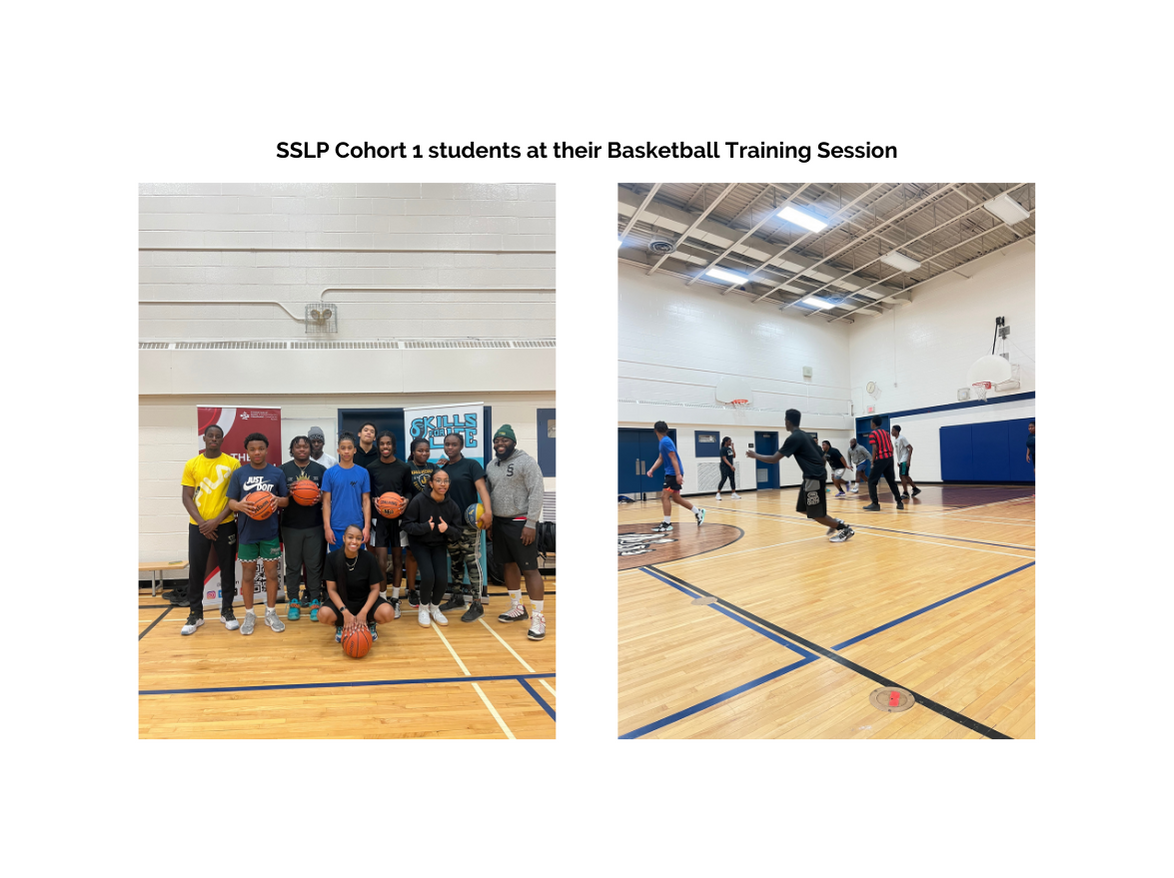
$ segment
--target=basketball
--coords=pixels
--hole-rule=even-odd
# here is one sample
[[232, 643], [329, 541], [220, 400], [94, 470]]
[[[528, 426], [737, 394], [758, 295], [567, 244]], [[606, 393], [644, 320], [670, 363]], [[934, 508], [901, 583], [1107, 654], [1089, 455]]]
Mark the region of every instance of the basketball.
[[270, 517], [276, 509], [276, 499], [271, 493], [263, 491], [256, 491], [249, 494], [243, 502], [249, 517], [255, 520], [264, 520]]
[[407, 504], [404, 498], [395, 492], [386, 492], [377, 498], [375, 505], [380, 514], [387, 518], [396, 518], [400, 516], [406, 507]]
[[469, 505], [465, 512], [465, 519], [467, 524], [471, 527], [481, 528], [479, 521], [484, 511], [484, 507], [482, 503], [479, 502]]
[[362, 658], [368, 653], [372, 645], [372, 636], [370, 631], [365, 625], [344, 634], [342, 641], [343, 651], [352, 658]]
[[291, 488], [290, 493], [295, 502], [303, 506], [311, 506], [318, 502], [321, 492], [318, 486], [311, 479], [299, 479]]

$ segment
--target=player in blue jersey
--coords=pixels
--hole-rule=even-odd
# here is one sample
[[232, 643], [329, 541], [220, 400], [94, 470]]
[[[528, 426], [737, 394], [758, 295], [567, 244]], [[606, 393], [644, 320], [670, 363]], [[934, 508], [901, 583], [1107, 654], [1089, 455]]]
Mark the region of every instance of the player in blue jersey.
[[659, 442], [659, 454], [657, 460], [647, 471], [647, 476], [655, 478], [654, 473], [658, 466], [664, 466], [664, 488], [662, 492], [662, 506], [664, 517], [662, 523], [653, 528], [653, 532], [667, 532], [673, 529], [671, 518], [671, 503], [676, 503], [694, 514], [699, 526], [704, 523], [705, 509], [695, 506], [680, 495], [684, 479], [680, 459], [674, 443], [668, 435], [669, 428], [664, 421], [657, 421], [653, 426]]

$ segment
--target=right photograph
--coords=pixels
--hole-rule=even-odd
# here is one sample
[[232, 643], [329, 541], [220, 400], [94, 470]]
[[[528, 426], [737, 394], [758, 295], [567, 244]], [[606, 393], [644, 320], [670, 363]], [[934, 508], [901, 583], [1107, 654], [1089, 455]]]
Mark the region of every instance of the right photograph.
[[1035, 489], [1036, 468], [1035, 183], [953, 183], [622, 183], [618, 185], [618, 736], [623, 739], [896, 738], [1035, 738]]

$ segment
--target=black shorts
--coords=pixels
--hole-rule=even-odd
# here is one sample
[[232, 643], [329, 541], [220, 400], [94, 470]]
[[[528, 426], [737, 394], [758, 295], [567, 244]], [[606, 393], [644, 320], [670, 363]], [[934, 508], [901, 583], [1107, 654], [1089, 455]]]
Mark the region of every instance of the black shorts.
[[796, 511], [805, 513], [809, 519], [815, 519], [827, 517], [826, 472], [822, 477], [815, 479], [804, 478], [800, 488]]
[[[333, 602], [327, 593], [323, 601], [324, 606], [332, 609], [336, 615], [338, 620], [337, 624], [341, 625], [344, 618], [342, 608]], [[374, 622], [374, 618], [375, 612], [380, 605], [391, 603], [378, 595], [375, 602], [372, 606], [368, 613], [367, 620], [368, 624]], [[361, 601], [346, 601], [347, 609], [352, 615], [357, 615], [365, 603], [365, 599]]]
[[521, 571], [538, 569], [538, 559], [537, 532], [533, 542], [527, 546], [522, 544], [521, 539], [522, 532], [526, 524], [525, 520], [515, 520], [507, 518], [500, 518], [495, 516], [493, 520], [493, 548], [495, 564], [516, 563]]
[[669, 474], [665, 473], [665, 479], [664, 490], [679, 493], [681, 489], [681, 487], [677, 479], [677, 474]]
[[908, 476], [909, 462], [899, 463], [899, 476]]
[[400, 539], [401, 528], [399, 518], [390, 519], [377, 515], [373, 547], [378, 548], [400, 548], [401, 544]]

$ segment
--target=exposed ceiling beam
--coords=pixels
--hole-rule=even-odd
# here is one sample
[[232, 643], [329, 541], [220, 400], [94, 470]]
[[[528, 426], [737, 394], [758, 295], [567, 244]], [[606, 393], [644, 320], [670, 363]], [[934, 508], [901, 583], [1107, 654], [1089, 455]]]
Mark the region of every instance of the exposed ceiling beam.
[[[677, 247], [686, 240], [719, 204], [738, 184], [729, 182], [725, 188], [681, 235], [677, 241]], [[654, 273], [670, 255], [666, 253], [647, 271], [648, 276]]]
[[[777, 211], [772, 211], [758, 223], [747, 231], [712, 262], [702, 269], [702, 274], [717, 265], [719, 261], [750, 237], [760, 228], [776, 216]], [[812, 184], [804, 183], [789, 196], [782, 206], [789, 204]], [[697, 277], [685, 284], [688, 286], [693, 284]]]
[[[912, 239], [909, 243], [912, 243], [949, 225], [960, 220], [973, 213], [983, 208], [981, 204], [964, 211], [962, 214], [959, 214], [931, 229]], [[861, 270], [880, 261], [881, 257], [877, 257], [849, 272], [849, 274], [855, 274]], [[827, 283], [807, 295], [814, 295], [831, 285]], [[1020, 183], [1005, 191], [1010, 192], [1027, 184], [1025, 183]], [[999, 226], [996, 226], [989, 229], [982, 230], [981, 234], [987, 234], [989, 233]], [[784, 307], [790, 307], [797, 303], [791, 303]], [[896, 275], [891, 275], [885, 279], [886, 281]], [[907, 289], [917, 284], [903, 288]], [[900, 274], [904, 272], [898, 272], [895, 274]], [[939, 254], [946, 251], [939, 251]], [[909, 211], [903, 211], [903, 214]], [[884, 281], [877, 281], [879, 283]], [[849, 297], [852, 295], [850, 292]]]
[[655, 183], [647, 194], [643, 202], [637, 210], [633, 214], [628, 223], [620, 234], [619, 239], [621, 242], [636, 222], [639, 216], [651, 201], [663, 183]]

